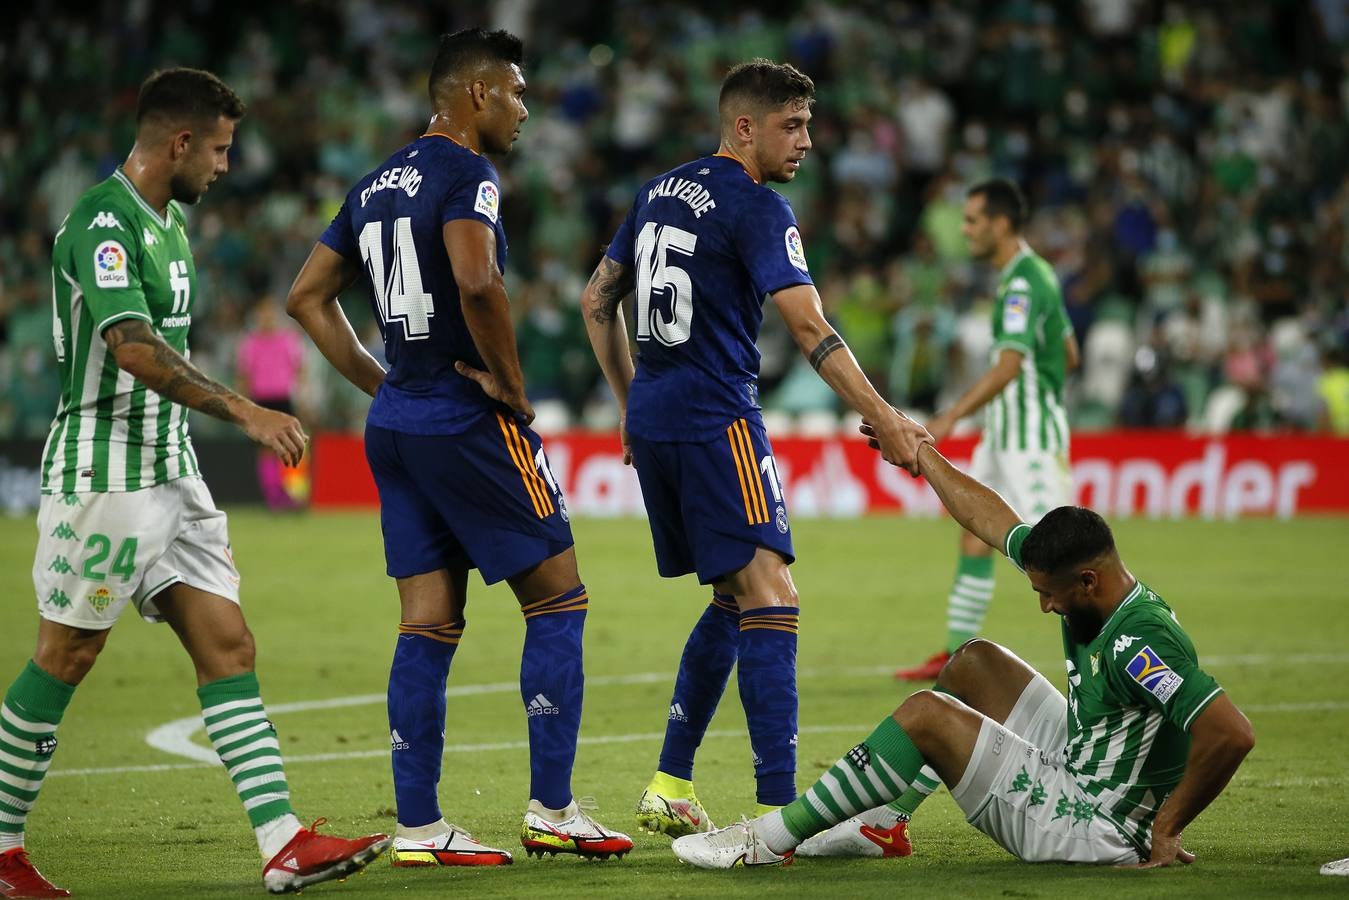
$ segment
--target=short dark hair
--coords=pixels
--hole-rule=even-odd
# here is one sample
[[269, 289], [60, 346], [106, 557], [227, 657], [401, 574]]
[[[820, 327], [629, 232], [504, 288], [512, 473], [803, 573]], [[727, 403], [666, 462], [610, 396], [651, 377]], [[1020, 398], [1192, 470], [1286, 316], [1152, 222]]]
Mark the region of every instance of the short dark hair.
[[722, 85], [719, 98], [719, 112], [725, 116], [729, 106], [737, 102], [746, 102], [756, 115], [779, 108], [792, 101], [800, 101], [808, 105], [814, 102], [815, 88], [813, 80], [789, 63], [775, 63], [765, 58], [756, 58], [735, 66], [727, 73]]
[[522, 64], [523, 58], [523, 45], [521, 39], [504, 30], [487, 32], [480, 28], [470, 28], [441, 36], [428, 80], [428, 94], [434, 104], [438, 91], [447, 80], [473, 67], [492, 62]]
[[1028, 219], [1028, 205], [1024, 195], [1016, 183], [1006, 178], [995, 178], [978, 183], [969, 189], [966, 196], [971, 197], [983, 195], [985, 204], [984, 209], [986, 216], [1005, 216], [1014, 232], [1019, 232]]
[[247, 108], [236, 93], [214, 74], [204, 70], [182, 67], [157, 71], [148, 77], [141, 86], [138, 99], [136, 120], [138, 128], [146, 119], [161, 119], [171, 122], [214, 120], [221, 116], [234, 120], [242, 119]]
[[1062, 506], [1050, 511], [1033, 527], [1021, 546], [1021, 561], [1024, 567], [1032, 568], [1053, 576], [1063, 573], [1068, 568], [1085, 564], [1115, 549], [1113, 535], [1108, 525], [1100, 515], [1084, 507]]

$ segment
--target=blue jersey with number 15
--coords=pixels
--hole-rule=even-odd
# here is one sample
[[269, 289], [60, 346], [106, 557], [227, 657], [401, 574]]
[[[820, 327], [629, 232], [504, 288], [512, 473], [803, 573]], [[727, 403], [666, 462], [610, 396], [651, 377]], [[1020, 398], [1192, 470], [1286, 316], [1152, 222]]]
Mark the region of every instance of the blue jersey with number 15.
[[758, 408], [757, 385], [760, 358], [756, 343], [762, 321], [765, 298], [789, 286], [811, 283], [796, 221], [788, 202], [773, 190], [755, 182], [734, 158], [712, 155], [667, 172], [644, 185], [606, 252], [612, 260], [634, 269], [636, 333], [640, 355], [628, 402], [626, 426], [630, 433], [649, 440], [709, 440], [722, 435], [730, 422]]
[[453, 370], [459, 359], [476, 368], [484, 368], [463, 318], [459, 292], [442, 236], [444, 223], [464, 219], [482, 222], [495, 232], [498, 270], [504, 271], [507, 245], [500, 213], [500, 186], [496, 169], [487, 159], [441, 135], [425, 135], [401, 149], [355, 185], [320, 241], [342, 256], [361, 263], [391, 369], [369, 409], [368, 423], [384, 428], [414, 434], [457, 434], [497, 406], [476, 383]]

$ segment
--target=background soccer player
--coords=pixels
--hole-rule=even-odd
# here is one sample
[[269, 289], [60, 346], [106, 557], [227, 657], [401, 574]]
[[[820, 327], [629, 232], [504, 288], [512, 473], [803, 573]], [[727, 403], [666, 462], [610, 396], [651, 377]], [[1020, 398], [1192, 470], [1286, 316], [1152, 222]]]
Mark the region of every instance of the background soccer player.
[[[533, 430], [503, 281], [506, 251], [497, 169], [481, 154], [509, 152], [526, 117], [521, 41], [508, 33], [474, 30], [442, 36], [428, 82], [434, 114], [427, 133], [396, 153], [356, 184], [295, 281], [287, 306], [331, 363], [350, 381], [375, 398], [367, 418], [366, 451], [379, 491], [387, 571], [397, 581], [402, 613], [389, 682], [388, 704], [398, 822], [392, 858], [395, 865], [498, 865], [512, 862], [510, 852], [485, 846], [442, 818], [437, 795], [445, 728], [445, 686], [452, 658], [465, 626], [468, 570], [476, 566], [487, 584], [506, 579], [520, 602], [526, 625], [520, 685], [529, 727], [531, 783], [521, 840], [527, 851], [604, 856], [632, 849], [629, 837], [602, 828], [575, 804], [570, 785], [583, 699], [582, 636], [588, 597], [579, 577], [565, 503]], [[364, 274], [392, 368], [387, 374], [359, 343], [336, 298]]]
[[[992, 323], [994, 342], [992, 367], [959, 399], [927, 424], [935, 440], [942, 440], [959, 420], [988, 406], [982, 438], [974, 451], [971, 473], [1000, 492], [1025, 520], [1032, 524], [1052, 508], [1071, 502], [1071, 481], [1068, 466], [1069, 431], [1062, 398], [1066, 373], [1078, 365], [1078, 347], [1065, 311], [1057, 278], [1049, 263], [1033, 251], [1020, 235], [1027, 218], [1026, 201], [1015, 184], [1007, 179], [995, 179], [972, 186], [965, 202], [963, 232], [973, 258], [988, 261], [1000, 270]], [[958, 647], [978, 634], [993, 596], [993, 557], [990, 549], [974, 535], [964, 531], [960, 538], [958, 567], [947, 604], [948, 645], [921, 665], [895, 673], [901, 680], [935, 680], [943, 664]]]
[[206, 377], [185, 359], [198, 284], [180, 203], [193, 204], [228, 167], [227, 155], [245, 104], [210, 72], [179, 68], [156, 73], [142, 85], [137, 108], [136, 144], [122, 167], [81, 196], [58, 233], [52, 253], [53, 337], [62, 384], [61, 401], [44, 451], [34, 581], [41, 618], [34, 657], [8, 689], [0, 715], [0, 892], [6, 897], [69, 896], [46, 881], [26, 858], [23, 829], [57, 745], [55, 734], [76, 687], [89, 672], [115, 623], [129, 603], [148, 621], [168, 621], [193, 661], [206, 729], [242, 800], [264, 861], [264, 883], [273, 892], [291, 891], [359, 869], [389, 845], [384, 834], [351, 840], [322, 836], [302, 827], [292, 809], [276, 733], [264, 710], [254, 669], [254, 642], [239, 607], [239, 577], [230, 554], [225, 514], [214, 507], [187, 433], [187, 408], [233, 423], [289, 464], [300, 460], [307, 437], [293, 416], [263, 408]]
[[[923, 429], [892, 409], [873, 389], [844, 343], [826, 321], [810, 275], [795, 217], [787, 201], [765, 184], [792, 181], [808, 151], [813, 82], [792, 66], [759, 59], [734, 67], [723, 82], [719, 101], [721, 144], [718, 152], [669, 171], [644, 185], [587, 286], [582, 303], [592, 345], [621, 408], [624, 460], [636, 465], [662, 577], [696, 573], [700, 583], [713, 585], [713, 599], [689, 637], [679, 666], [657, 773], [637, 805], [640, 826], [673, 835], [706, 829], [710, 823], [692, 788], [693, 758], [737, 661], [739, 690], [749, 726], [760, 807], [779, 807], [795, 798], [797, 703], [795, 664], [799, 599], [787, 567], [794, 559], [785, 500], [758, 405], [758, 339], [764, 300], [770, 296], [816, 371], [849, 405], [875, 420], [886, 460], [910, 465]], [[638, 362], [635, 374], [620, 300], [634, 288]]]
[[1000, 547], [1026, 574], [1044, 612], [1060, 614], [1069, 684], [1067, 699], [1050, 682], [1007, 649], [983, 639], [966, 643], [946, 665], [934, 689], [913, 694], [789, 807], [711, 834], [689, 835], [674, 842], [673, 849], [684, 861], [707, 868], [784, 863], [802, 841], [829, 828], [857, 828], [857, 814], [899, 797], [927, 765], [936, 770], [970, 823], [1022, 860], [1128, 864], [1157, 867], [1195, 859], [1181, 848], [1181, 831], [1219, 795], [1255, 743], [1250, 723], [1200, 666], [1192, 642], [1167, 604], [1124, 566], [1105, 521], [1081, 507], [1057, 507], [1031, 528], [993, 491], [954, 468], [930, 445], [919, 448], [918, 466], [956, 520], [990, 546]]

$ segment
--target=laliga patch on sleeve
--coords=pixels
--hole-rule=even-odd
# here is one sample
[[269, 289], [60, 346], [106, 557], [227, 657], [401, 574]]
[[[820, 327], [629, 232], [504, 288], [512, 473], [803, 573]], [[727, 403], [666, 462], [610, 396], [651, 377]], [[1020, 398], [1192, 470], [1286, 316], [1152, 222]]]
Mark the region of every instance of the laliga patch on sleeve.
[[474, 207], [474, 211], [483, 215], [490, 219], [493, 223], [497, 223], [499, 212], [499, 191], [496, 185], [490, 181], [482, 181], [477, 190], [477, 195]]
[[801, 237], [797, 227], [793, 225], [786, 230], [784, 236], [785, 246], [788, 258], [792, 265], [804, 272], [808, 272], [808, 268]]
[[1175, 672], [1148, 646], [1144, 646], [1140, 652], [1127, 663], [1126, 670], [1133, 679], [1164, 703], [1170, 699], [1181, 686], [1184, 680], [1182, 676]]
[[128, 257], [124, 248], [118, 241], [108, 240], [100, 243], [94, 253], [94, 272], [96, 285], [101, 288], [125, 288], [129, 286]]
[[1029, 320], [1029, 297], [1025, 294], [1009, 294], [1004, 301], [1003, 320], [1003, 330], [1008, 333], [1023, 333], [1027, 331]]

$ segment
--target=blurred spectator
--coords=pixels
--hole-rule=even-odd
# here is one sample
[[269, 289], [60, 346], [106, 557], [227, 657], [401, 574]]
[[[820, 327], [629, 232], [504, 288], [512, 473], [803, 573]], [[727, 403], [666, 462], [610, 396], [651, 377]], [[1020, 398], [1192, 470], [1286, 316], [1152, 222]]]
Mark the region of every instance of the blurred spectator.
[[[832, 314], [877, 383], [918, 408], [976, 378], [988, 359], [964, 327], [984, 275], [971, 275], [960, 227], [965, 188], [992, 173], [1016, 178], [1031, 199], [1030, 243], [1057, 268], [1071, 320], [1087, 354], [1069, 421], [1096, 426], [1125, 422], [1200, 425], [1216, 395], [1215, 419], [1265, 427], [1314, 428], [1311, 383], [1334, 384], [1338, 369], [1319, 363], [1308, 343], [1280, 344], [1286, 320], [1321, 338], [1349, 326], [1349, 13], [1335, 0], [1221, 6], [1138, 0], [939, 0], [865, 7], [829, 0], [772, 10], [680, 1], [649, 9], [613, 2], [550, 5], [522, 0], [491, 9], [459, 1], [430, 7], [416, 0], [295, 5], [239, 0], [221, 28], [221, 3], [30, 4], [0, 41], [0, 434], [41, 436], [54, 409], [47, 253], [72, 198], [111, 171], [131, 146], [128, 118], [140, 81], [155, 67], [184, 64], [218, 70], [249, 102], [218, 198], [189, 216], [201, 290], [193, 351], [218, 364], [234, 357], [246, 298], [284, 292], [351, 181], [424, 126], [425, 67], [436, 32], [505, 22], [525, 35], [531, 117], [513, 154], [501, 160], [503, 204], [531, 395], [554, 397], [574, 422], [598, 386], [594, 369], [569, 362], [578, 288], [642, 181], [692, 155], [715, 151], [717, 135], [706, 125], [721, 74], [733, 63], [759, 53], [795, 61], [818, 83], [812, 150], [795, 183], [781, 187], [798, 212], [811, 268]], [[800, 356], [768, 315], [764, 335], [764, 393], [796, 410], [833, 402], [797, 377]], [[315, 427], [347, 428], [361, 420], [366, 397], [314, 373]], [[362, 336], [374, 328], [362, 290], [343, 299]]]
[[[277, 298], [269, 295], [258, 300], [251, 313], [251, 326], [238, 344], [236, 375], [239, 390], [260, 406], [296, 415], [295, 397], [299, 390], [306, 343], [296, 329], [282, 319]], [[299, 467], [286, 467], [271, 450], [262, 447], [257, 454], [257, 468], [260, 487], [266, 504], [273, 510], [290, 510], [302, 506], [308, 498], [307, 460], [302, 460]]]

